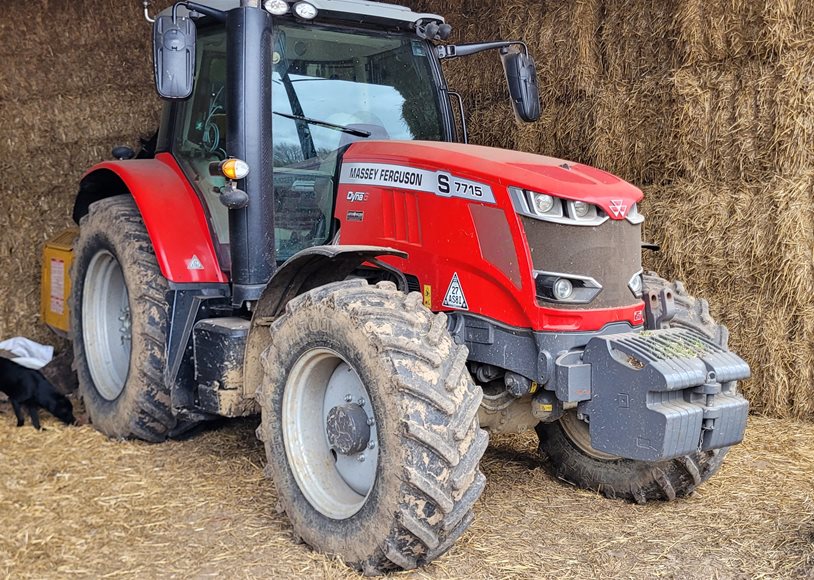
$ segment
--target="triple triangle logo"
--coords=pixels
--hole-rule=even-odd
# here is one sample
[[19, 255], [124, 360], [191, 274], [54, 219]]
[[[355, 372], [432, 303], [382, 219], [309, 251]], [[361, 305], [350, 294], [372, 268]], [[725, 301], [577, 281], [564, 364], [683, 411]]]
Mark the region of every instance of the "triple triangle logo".
[[457, 272], [453, 274], [453, 277], [447, 290], [442, 304], [447, 307], [462, 310], [469, 310], [467, 301], [464, 294]]
[[610, 209], [614, 216], [618, 218], [624, 217], [627, 210], [627, 206], [623, 200], [611, 200], [609, 206]]

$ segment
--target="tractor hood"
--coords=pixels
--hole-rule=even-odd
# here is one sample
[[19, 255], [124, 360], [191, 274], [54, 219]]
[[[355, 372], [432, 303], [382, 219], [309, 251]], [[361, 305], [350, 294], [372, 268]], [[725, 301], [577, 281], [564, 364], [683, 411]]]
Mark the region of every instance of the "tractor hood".
[[344, 156], [344, 163], [384, 163], [431, 171], [450, 172], [464, 178], [506, 187], [517, 187], [570, 200], [584, 201], [599, 206], [613, 219], [625, 219], [627, 210], [643, 198], [641, 190], [619, 178], [593, 167], [547, 156], [487, 147], [454, 143], [414, 141], [361, 141], [352, 144]]

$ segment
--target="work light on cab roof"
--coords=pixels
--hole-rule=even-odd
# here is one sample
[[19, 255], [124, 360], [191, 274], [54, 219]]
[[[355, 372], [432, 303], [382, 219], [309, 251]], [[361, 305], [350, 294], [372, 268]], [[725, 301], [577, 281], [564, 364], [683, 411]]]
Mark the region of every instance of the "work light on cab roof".
[[270, 13], [275, 16], [281, 16], [289, 12], [289, 4], [284, 0], [266, 0], [263, 4], [264, 8]]
[[307, 2], [301, 1], [294, 4], [293, 9], [294, 13], [301, 18], [307, 20], [312, 20], [317, 17], [318, 12], [315, 6]]

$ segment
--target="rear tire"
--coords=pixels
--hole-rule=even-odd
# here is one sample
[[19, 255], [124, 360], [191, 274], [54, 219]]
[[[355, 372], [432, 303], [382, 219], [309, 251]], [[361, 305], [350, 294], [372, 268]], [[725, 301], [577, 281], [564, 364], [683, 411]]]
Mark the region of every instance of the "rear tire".
[[[536, 429], [540, 441], [539, 449], [544, 459], [544, 466], [552, 475], [580, 487], [599, 492], [610, 498], [620, 498], [643, 503], [649, 500], [672, 500], [689, 494], [718, 471], [721, 466], [729, 448], [718, 449], [654, 463], [613, 457], [591, 448], [587, 424], [576, 418], [576, 411], [569, 411], [567, 415], [554, 423], [540, 423]], [[703, 334], [727, 350], [728, 330], [711, 318], [707, 301], [689, 296], [681, 282], [669, 282], [649, 272], [644, 278], [645, 289], [660, 291], [664, 289], [672, 292], [676, 308], [676, 315], [669, 325], [673, 327], [689, 328]]]
[[[369, 575], [422, 566], [445, 553], [472, 523], [472, 508], [486, 484], [478, 464], [488, 442], [487, 433], [479, 428], [477, 413], [482, 395], [466, 370], [467, 348], [455, 345], [447, 332], [445, 315], [434, 315], [422, 305], [421, 294], [404, 295], [387, 281], [371, 287], [361, 279], [322, 286], [294, 299], [271, 327], [272, 344], [263, 356], [265, 379], [258, 395], [263, 419], [257, 435], [265, 442], [268, 468], [295, 533], [316, 550], [341, 557], [348, 565]], [[350, 451], [329, 442], [336, 435], [326, 417], [345, 401], [363, 424], [366, 418], [371, 429]], [[342, 434], [359, 433], [355, 428], [342, 430]], [[365, 471], [374, 460], [375, 470]]]
[[79, 391], [94, 427], [108, 436], [118, 438], [136, 438], [152, 442], [164, 441], [176, 424], [171, 408], [170, 393], [163, 380], [168, 312], [166, 300], [167, 282], [161, 273], [150, 240], [135, 202], [128, 194], [98, 201], [90, 206], [88, 215], [82, 220], [79, 237], [74, 247], [71, 302], [73, 347], [79, 384]]

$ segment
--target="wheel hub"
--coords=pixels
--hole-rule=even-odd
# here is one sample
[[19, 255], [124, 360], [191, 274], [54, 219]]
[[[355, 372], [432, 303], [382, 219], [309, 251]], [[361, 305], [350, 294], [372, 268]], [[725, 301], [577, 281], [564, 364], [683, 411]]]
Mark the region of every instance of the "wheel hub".
[[368, 423], [368, 416], [360, 405], [352, 403], [333, 407], [329, 412], [326, 421], [326, 429], [329, 445], [337, 452], [343, 455], [353, 455], [364, 451], [368, 446], [370, 442], [371, 429]]
[[132, 317], [126, 283], [122, 268], [115, 256], [109, 250], [99, 250], [89, 262], [85, 275], [81, 314], [83, 337], [89, 370], [96, 390], [105, 400], [112, 401], [121, 395], [128, 375], [132, 342]]
[[300, 490], [313, 507], [324, 515], [337, 520], [348, 518], [360, 510], [365, 503], [375, 484], [379, 457], [379, 441], [373, 401], [360, 377], [351, 365], [335, 351], [325, 348], [315, 348], [303, 354], [294, 364], [287, 379], [283, 399], [282, 425], [288, 462]]
[[120, 315], [118, 319], [121, 323], [119, 330], [121, 337], [121, 344], [124, 345], [132, 339], [131, 328], [132, 328], [131, 315], [129, 305], [126, 300], [128, 296], [124, 295], [124, 303], [120, 311]]

